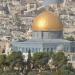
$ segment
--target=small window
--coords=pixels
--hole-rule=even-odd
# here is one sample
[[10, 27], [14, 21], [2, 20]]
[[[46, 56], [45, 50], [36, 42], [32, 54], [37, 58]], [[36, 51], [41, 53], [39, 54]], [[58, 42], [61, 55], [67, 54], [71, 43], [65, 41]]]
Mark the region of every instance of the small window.
[[23, 46], [22, 51], [24, 51], [25, 50]]
[[32, 52], [34, 52], [34, 48], [32, 48]]
[[53, 49], [54, 48], [51, 48], [51, 52]]
[[38, 52], [38, 48], [36, 48], [36, 52]]
[[29, 47], [28, 52], [30, 51], [31, 53], [31, 49]]
[[22, 49], [23, 48], [19, 47], [19, 51], [22, 51]]
[[43, 48], [44, 53], [45, 52], [45, 48]]
[[26, 52], [26, 48], [22, 48], [22, 51], [25, 52]]
[[49, 52], [49, 48], [47, 48], [47, 52]]
[[41, 49], [39, 48], [38, 52], [40, 52]]
[[26, 47], [26, 52], [27, 54], [28, 50]]

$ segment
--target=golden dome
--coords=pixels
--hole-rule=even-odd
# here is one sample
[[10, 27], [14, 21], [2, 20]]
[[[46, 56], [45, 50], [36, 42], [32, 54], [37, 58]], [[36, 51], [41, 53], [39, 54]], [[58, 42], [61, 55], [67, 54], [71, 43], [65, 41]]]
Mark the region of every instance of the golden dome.
[[32, 30], [33, 29], [35, 31], [59, 31], [63, 30], [63, 24], [61, 22], [59, 17], [55, 14], [51, 12], [46, 11], [42, 13], [33, 20]]

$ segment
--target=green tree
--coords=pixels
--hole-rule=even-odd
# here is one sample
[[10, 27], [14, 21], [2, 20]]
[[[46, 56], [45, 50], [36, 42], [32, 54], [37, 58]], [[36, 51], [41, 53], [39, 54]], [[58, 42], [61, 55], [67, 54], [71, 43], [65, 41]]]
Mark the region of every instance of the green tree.
[[37, 69], [38, 67], [39, 71], [47, 69], [49, 69], [48, 62], [51, 57], [50, 53], [46, 52], [37, 52], [33, 54], [33, 58], [34, 68]]
[[20, 62], [23, 62], [23, 56], [21, 52], [20, 51], [18, 52], [12, 52], [9, 56], [8, 54], [7, 60], [10, 65], [10, 69], [13, 69], [14, 70], [15, 65], [18, 69], [19, 70], [22, 65]]
[[8, 55], [7, 59], [8, 57], [8, 60], [10, 63], [16, 61], [22, 61], [23, 59], [22, 53], [20, 51], [18, 52], [13, 52], [9, 55]]
[[29, 49], [28, 54], [27, 65], [28, 70], [30, 71], [31, 69], [32, 58], [31, 55], [31, 51]]
[[0, 75], [20, 75], [18, 72], [14, 71], [7, 71], [0, 73]]
[[49, 71], [43, 71], [45, 72], [41, 72], [40, 75], [51, 75], [51, 72]]
[[31, 71], [27, 74], [30, 75], [36, 75], [38, 74], [34, 71], [35, 72]]
[[6, 56], [4, 55], [0, 55], [0, 66], [4, 64], [5, 62]]
[[74, 68], [71, 66], [73, 65], [67, 62], [67, 58], [63, 52], [57, 52], [59, 53], [55, 53], [55, 55], [53, 57], [53, 66], [54, 64], [56, 68], [55, 71], [52, 72], [52, 75], [74, 75], [75, 73]]
[[42, 65], [42, 62], [44, 62], [40, 60], [42, 60], [46, 57], [48, 57], [48, 54], [44, 52], [36, 52], [38, 53], [34, 53], [33, 56], [33, 61], [37, 62], [35, 63], [41, 65]]
[[63, 66], [59, 69], [58, 69], [56, 73], [58, 74], [56, 75], [74, 75], [75, 73], [74, 68], [73, 70], [71, 65], [65, 65]]
[[28, 54], [27, 64], [27, 68], [25, 74], [25, 75], [29, 75], [28, 74], [31, 70], [32, 59], [31, 55], [31, 51], [29, 49]]
[[73, 41], [75, 41], [74, 37], [72, 36], [68, 37], [66, 37], [66, 40]]
[[57, 52], [59, 53], [55, 53], [55, 55], [53, 57], [53, 66], [54, 64], [56, 68], [59, 68], [64, 65], [67, 64], [67, 58], [63, 52]]
[[0, 55], [0, 67], [3, 72], [6, 65], [5, 62], [6, 64], [6, 56], [4, 55]]

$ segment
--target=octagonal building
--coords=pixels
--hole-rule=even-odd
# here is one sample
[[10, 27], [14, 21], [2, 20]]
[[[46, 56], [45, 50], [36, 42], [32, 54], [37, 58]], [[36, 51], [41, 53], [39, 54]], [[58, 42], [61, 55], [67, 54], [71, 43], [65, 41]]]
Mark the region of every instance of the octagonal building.
[[20, 51], [26, 55], [27, 54], [30, 49], [31, 51], [31, 53], [40, 52], [45, 52], [54, 51], [54, 52], [62, 50], [66, 52], [75, 52], [75, 42], [71, 41], [70, 41], [63, 39], [63, 25], [60, 19], [60, 17], [55, 14], [55, 13], [47, 11], [42, 12], [40, 15], [39, 15], [34, 18], [32, 26], [32, 32], [33, 30], [32, 35], [32, 39], [30, 40], [25, 41], [21, 42], [17, 41], [12, 42], [12, 50], [19, 51]]
[[42, 13], [34, 19], [32, 27], [33, 32], [32, 37], [33, 35], [32, 39], [62, 39], [63, 37], [63, 26], [62, 22], [61, 22], [59, 17], [55, 14], [51, 12], [46, 11]]

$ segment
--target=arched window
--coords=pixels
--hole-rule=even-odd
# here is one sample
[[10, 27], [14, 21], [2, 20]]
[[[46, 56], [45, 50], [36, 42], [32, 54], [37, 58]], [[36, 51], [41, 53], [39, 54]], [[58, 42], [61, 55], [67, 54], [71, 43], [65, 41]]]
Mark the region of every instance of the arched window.
[[47, 51], [46, 50], [46, 48], [43, 48], [43, 52]]
[[36, 52], [38, 52], [38, 48], [36, 48]]
[[49, 48], [47, 48], [47, 52], [49, 52]]
[[28, 49], [26, 47], [26, 53], [28, 53]]
[[34, 48], [32, 48], [32, 52], [34, 52]]
[[51, 51], [53, 51], [53, 48], [51, 48]]
[[25, 50], [23, 46], [22, 51], [23, 53]]

